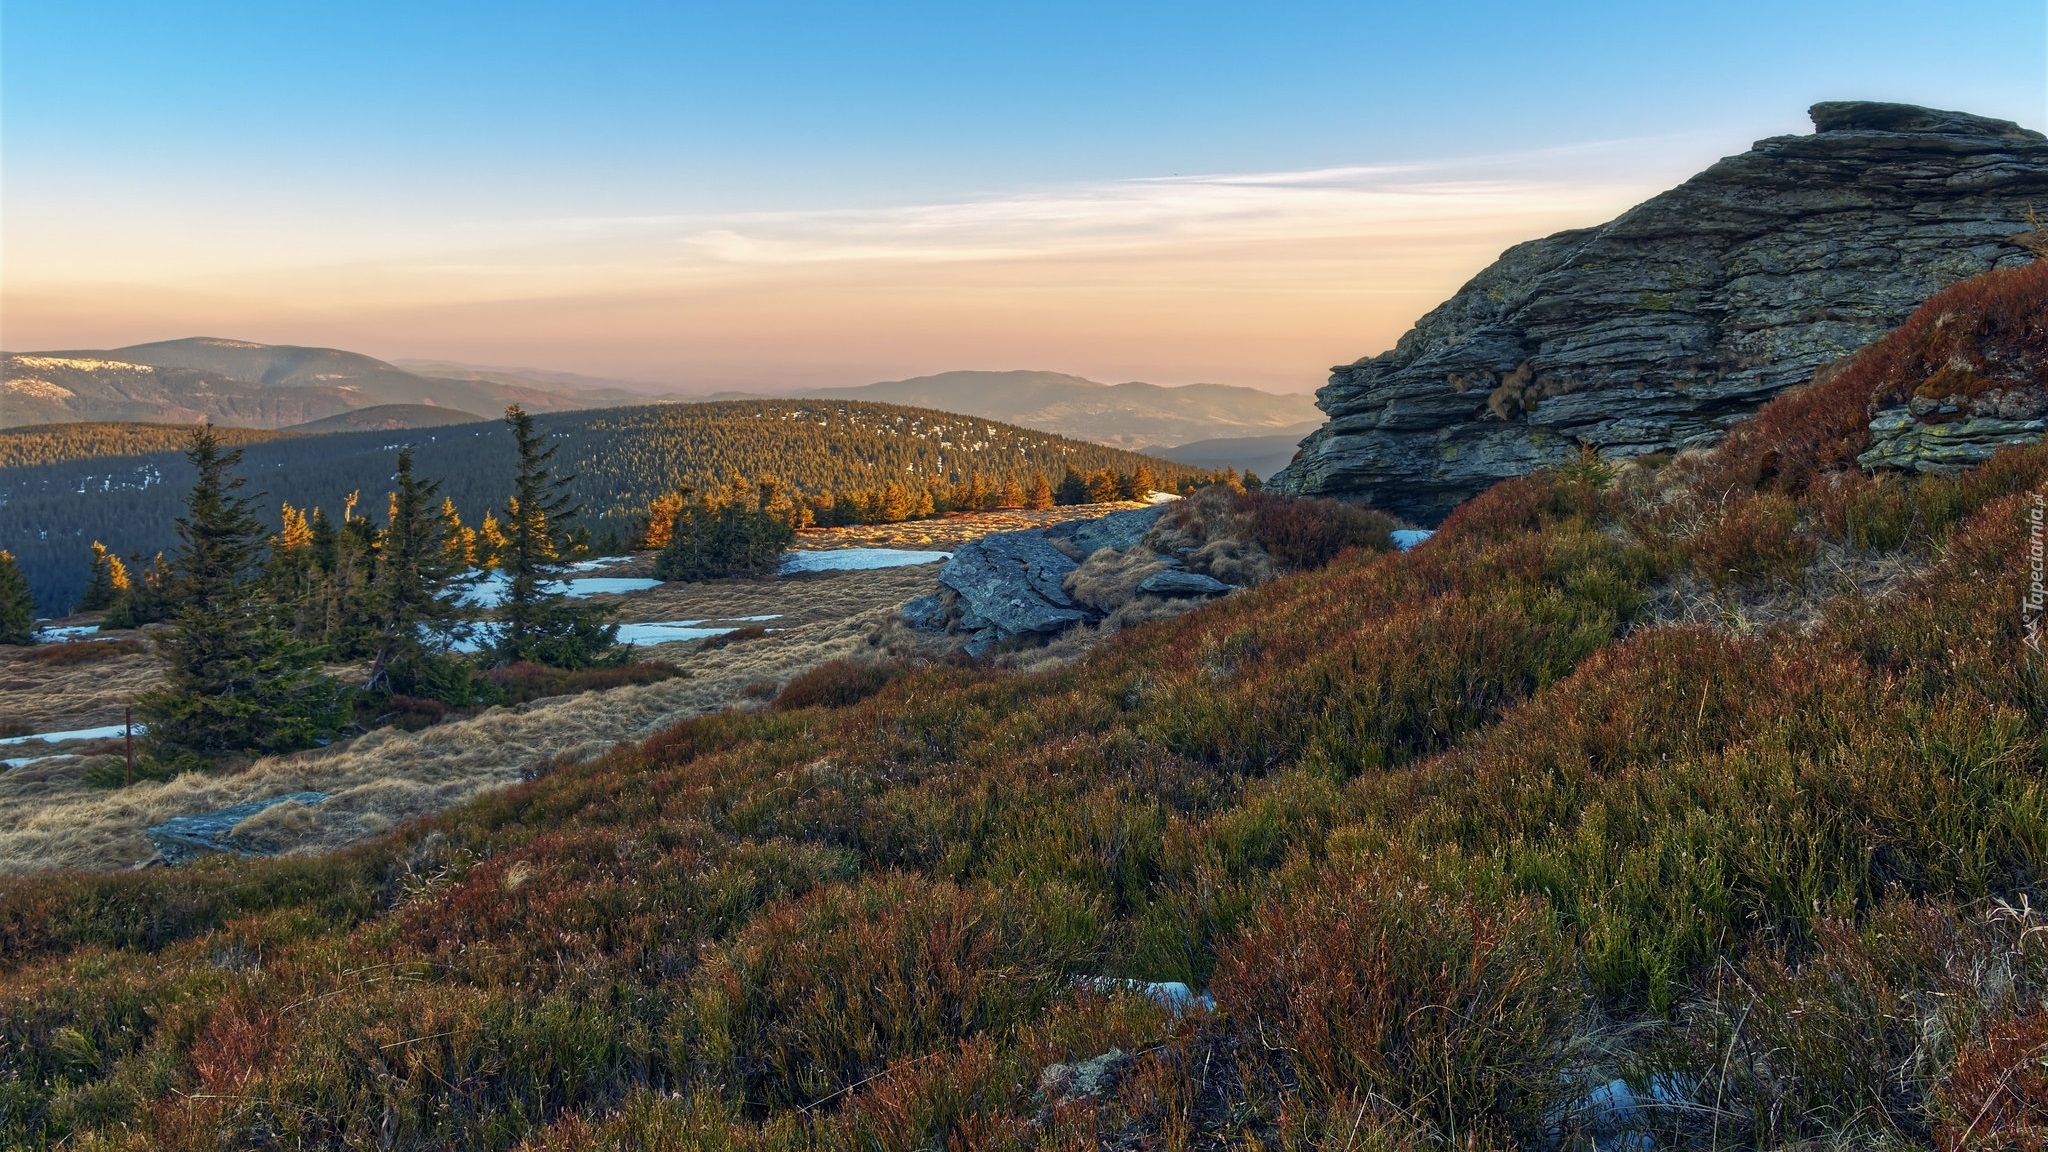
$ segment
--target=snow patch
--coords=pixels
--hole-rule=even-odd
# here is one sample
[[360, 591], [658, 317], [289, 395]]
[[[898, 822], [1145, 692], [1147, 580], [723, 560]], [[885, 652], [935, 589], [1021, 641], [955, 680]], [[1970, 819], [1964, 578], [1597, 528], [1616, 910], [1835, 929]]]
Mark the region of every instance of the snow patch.
[[97, 634], [99, 625], [83, 625], [79, 626], [49, 627], [37, 630], [34, 636], [39, 643], [61, 643], [79, 640]]
[[948, 552], [877, 548], [848, 548], [832, 550], [790, 552], [783, 557], [778, 567], [778, 574], [785, 575], [804, 572], [868, 570], [935, 563], [949, 559], [953, 553]]
[[1405, 529], [1391, 531], [1392, 540], [1397, 550], [1405, 552], [1417, 546], [1430, 538], [1434, 533], [1429, 530], [1421, 530]]
[[[54, 743], [73, 740], [100, 740], [122, 736], [128, 729], [122, 725], [111, 725], [96, 728], [64, 731], [5, 738], [0, 738], [0, 745], [19, 745], [35, 742]], [[134, 731], [140, 735], [145, 729], [140, 724], [134, 726]]]

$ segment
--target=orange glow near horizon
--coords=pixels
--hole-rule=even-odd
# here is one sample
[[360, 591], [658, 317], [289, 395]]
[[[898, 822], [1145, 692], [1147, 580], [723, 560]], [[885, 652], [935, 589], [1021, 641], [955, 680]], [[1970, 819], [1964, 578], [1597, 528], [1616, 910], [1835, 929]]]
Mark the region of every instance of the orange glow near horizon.
[[[1643, 185], [1392, 168], [1117, 183], [1053, 194], [892, 209], [695, 218], [539, 221], [428, 228], [270, 229], [242, 220], [166, 230], [137, 220], [129, 234], [62, 227], [11, 237], [0, 339], [9, 350], [97, 348], [193, 335], [340, 347], [379, 356], [538, 367], [664, 384], [688, 392], [855, 384], [960, 368], [1061, 370], [1105, 381], [1222, 382], [1282, 391], [1313, 391], [1334, 364], [1377, 352], [1513, 242], [1608, 219], [1647, 192]], [[97, 235], [97, 244], [66, 244], [64, 236]]]

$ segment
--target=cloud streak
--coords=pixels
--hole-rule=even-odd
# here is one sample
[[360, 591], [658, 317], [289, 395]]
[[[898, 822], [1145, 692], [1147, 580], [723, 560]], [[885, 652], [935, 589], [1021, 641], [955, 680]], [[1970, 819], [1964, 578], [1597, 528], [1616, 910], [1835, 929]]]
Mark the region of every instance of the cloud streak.
[[1301, 390], [1319, 384], [1323, 365], [1376, 349], [1513, 241], [1608, 218], [1664, 182], [1643, 174], [1645, 145], [1631, 141], [1570, 151], [1447, 162], [1161, 177], [875, 208], [442, 220], [269, 220], [192, 210], [176, 229], [57, 218], [30, 232], [11, 211], [5, 342], [11, 348], [102, 345], [197, 332], [300, 343], [331, 342], [383, 353], [531, 363], [716, 388], [835, 383], [967, 365], [1057, 367], [1110, 378], [1214, 379]]

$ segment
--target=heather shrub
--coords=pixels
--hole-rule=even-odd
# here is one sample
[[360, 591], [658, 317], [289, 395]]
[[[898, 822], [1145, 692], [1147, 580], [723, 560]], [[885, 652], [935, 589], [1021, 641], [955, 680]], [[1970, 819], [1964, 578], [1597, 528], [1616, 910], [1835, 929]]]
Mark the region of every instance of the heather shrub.
[[1322, 568], [1348, 547], [1387, 551], [1392, 547], [1390, 532], [1396, 523], [1389, 517], [1365, 507], [1334, 500], [1288, 497], [1260, 492], [1237, 497], [1240, 503], [1249, 505], [1252, 536], [1285, 571], [1306, 571]]
[[522, 661], [487, 670], [486, 678], [500, 693], [504, 703], [516, 705], [551, 696], [569, 695], [633, 685], [655, 683], [674, 678], [681, 673], [674, 666], [655, 662], [568, 669]]
[[858, 703], [878, 692], [901, 674], [901, 670], [892, 664], [840, 658], [798, 676], [782, 687], [774, 702], [776, 709], [785, 710], [813, 707], [842, 708]]
[[23, 662], [48, 666], [66, 667], [98, 662], [124, 655], [137, 654], [148, 650], [148, 646], [139, 640], [124, 639], [120, 640], [98, 640], [42, 645], [24, 650], [19, 657]]
[[1800, 530], [1798, 510], [1789, 498], [1775, 493], [1741, 493], [1706, 507], [1701, 520], [1681, 546], [1693, 572], [1717, 587], [1746, 586], [1774, 582], [1788, 584], [1803, 583], [1804, 570], [1818, 552], [1815, 541]]
[[1240, 938], [1225, 949], [1214, 988], [1219, 1001], [1247, 1033], [1263, 1037], [1279, 1065], [1268, 1074], [1289, 1077], [1314, 1107], [1372, 1095], [1412, 1119], [1434, 1139], [1455, 1139], [1462, 1129], [1517, 1139], [1540, 1139], [1548, 1113], [1568, 1095], [1563, 1073], [1570, 1026], [1580, 1000], [1569, 946], [1539, 902], [1511, 898], [1488, 901], [1469, 893], [1446, 893], [1403, 873], [1368, 867], [1324, 874], [1311, 889], [1266, 904]]

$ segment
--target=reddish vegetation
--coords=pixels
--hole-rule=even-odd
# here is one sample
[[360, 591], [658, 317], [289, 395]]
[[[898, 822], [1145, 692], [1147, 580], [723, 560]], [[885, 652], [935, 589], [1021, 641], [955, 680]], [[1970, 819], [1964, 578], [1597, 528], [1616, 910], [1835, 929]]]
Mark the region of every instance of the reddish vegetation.
[[654, 683], [675, 677], [678, 673], [673, 666], [653, 662], [567, 670], [526, 662], [518, 662], [490, 670], [486, 676], [503, 694], [505, 703], [518, 704], [549, 696], [568, 695], [632, 685]]
[[1715, 491], [1768, 485], [1794, 494], [1802, 491], [1818, 475], [1853, 467], [1857, 455], [1869, 448], [1868, 421], [1875, 409], [1901, 404], [1914, 395], [1975, 395], [1991, 387], [2048, 387], [2048, 262], [2038, 261], [2020, 268], [1996, 271], [1958, 283], [1929, 299], [1901, 325], [1842, 366], [1821, 370], [1812, 386], [1778, 399], [1733, 432], [1718, 451], [1710, 485]]
[[[1833, 381], [1771, 406], [1722, 458], [1616, 473], [1596, 460], [1494, 487], [1408, 555], [1356, 550], [1176, 619], [1121, 631], [1078, 664], [1039, 674], [830, 666], [785, 687], [775, 708], [710, 715], [332, 858], [213, 861], [177, 871], [17, 882], [0, 906], [0, 1132], [20, 1145], [737, 1148], [1492, 1148], [1591, 1145], [1589, 1087], [1623, 1077], [1685, 1098], [1648, 1118], [1670, 1147], [2039, 1147], [2048, 939], [2039, 878], [2048, 872], [2048, 681], [2021, 636], [2030, 508], [2048, 485], [2048, 447], [2017, 448], [1958, 478], [1866, 477], [1846, 467], [1850, 422], [1811, 424]], [[1837, 594], [1800, 630], [1656, 626], [1646, 607], [1671, 582], [1719, 575], [1746, 595], [1798, 580], [1821, 547], [1879, 554], [1903, 573], [1883, 600]], [[1215, 993], [1219, 1010], [1179, 1015], [1075, 979], [1182, 980]], [[1063, 1088], [1083, 1061], [1104, 1071], [1093, 1096]]]

